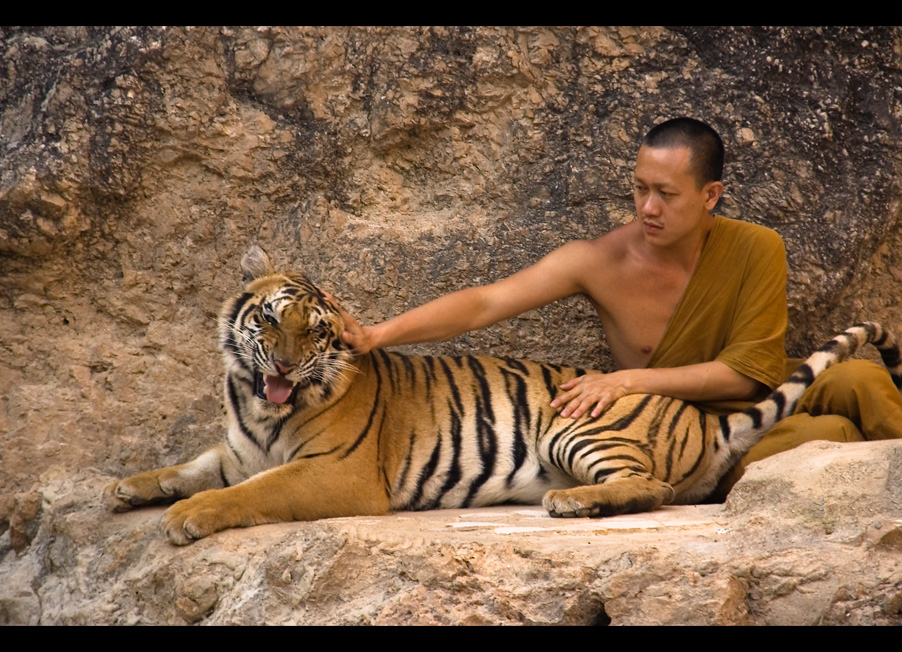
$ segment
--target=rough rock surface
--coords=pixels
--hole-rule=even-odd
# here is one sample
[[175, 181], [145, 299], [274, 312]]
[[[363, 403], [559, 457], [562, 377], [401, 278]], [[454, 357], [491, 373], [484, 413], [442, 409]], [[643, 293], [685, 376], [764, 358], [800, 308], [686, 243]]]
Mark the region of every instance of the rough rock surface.
[[[174, 551], [157, 538], [146, 514], [104, 519], [92, 497], [104, 479], [183, 460], [221, 439], [220, 369], [212, 326], [221, 300], [237, 288], [239, 258], [249, 243], [260, 242], [282, 264], [300, 267], [333, 292], [363, 321], [377, 321], [450, 290], [490, 281], [521, 268], [569, 239], [592, 237], [631, 218], [631, 168], [639, 139], [654, 122], [681, 113], [705, 118], [722, 132], [728, 149], [727, 188], [719, 212], [774, 227], [785, 237], [790, 264], [790, 354], [798, 355], [855, 320], [878, 319], [892, 328], [901, 323], [900, 166], [902, 159], [902, 31], [898, 28], [741, 28], [729, 27], [555, 28], [461, 27], [388, 28], [156, 27], [0, 27], [0, 526], [4, 544], [0, 572], [16, 574], [3, 618], [17, 622], [166, 620], [136, 606], [93, 613], [77, 606], [98, 574], [130, 581], [149, 597], [172, 587], [147, 564], [217, 558], [217, 543]], [[589, 304], [575, 298], [448, 343], [413, 349], [434, 352], [474, 351], [607, 368], [611, 361]], [[304, 525], [312, 541], [350, 541], [350, 560], [384, 534], [386, 554], [400, 564], [430, 557], [438, 548], [412, 550], [369, 521]], [[445, 528], [444, 514], [436, 519], [449, 559], [465, 568], [467, 550], [493, 568], [519, 540]], [[251, 552], [259, 536], [285, 537], [287, 552], [298, 530], [287, 526], [223, 535], [236, 574], [272, 567]], [[184, 611], [203, 614], [213, 586], [172, 570]], [[433, 594], [420, 587], [385, 612], [387, 621], [430, 617], [414, 608]], [[554, 602], [563, 613], [599, 613], [592, 595]], [[535, 565], [518, 561], [521, 575], [554, 576], [559, 557]], [[457, 603], [478, 622], [483, 613], [463, 582]], [[117, 557], [98, 557], [101, 538], [129, 540]], [[848, 585], [844, 605], [865, 601], [866, 589]], [[604, 609], [613, 622], [628, 622], [605, 592]], [[891, 597], [869, 619], [897, 619]], [[794, 589], [747, 580], [756, 592]], [[308, 577], [285, 561], [278, 577]], [[292, 582], [273, 590], [301, 603]], [[537, 612], [510, 608], [528, 621], [544, 622]], [[869, 570], [860, 587], [884, 585]], [[684, 586], [713, 587], [690, 573]], [[230, 619], [218, 606], [206, 620]], [[531, 518], [500, 509], [501, 519]], [[352, 610], [331, 622], [355, 622]], [[39, 539], [52, 554], [31, 550]]]
[[20, 553], [0, 549], [0, 622], [27, 624], [412, 624], [751, 625], [902, 624], [902, 441], [843, 444], [814, 442], [752, 466], [723, 505], [668, 507], [652, 513], [603, 519], [552, 519], [538, 507], [514, 506], [332, 519], [318, 522], [271, 525], [219, 533], [181, 549], [168, 544], [159, 526], [160, 507], [111, 516], [95, 503], [103, 478], [53, 470], [21, 509], [32, 514], [37, 501], [36, 527], [19, 522]]

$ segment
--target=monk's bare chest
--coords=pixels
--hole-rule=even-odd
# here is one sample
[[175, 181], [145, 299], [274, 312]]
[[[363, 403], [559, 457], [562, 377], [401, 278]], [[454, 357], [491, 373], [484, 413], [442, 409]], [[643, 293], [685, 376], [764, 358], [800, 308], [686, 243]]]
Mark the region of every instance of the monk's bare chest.
[[599, 278], [597, 283], [590, 286], [590, 294], [604, 328], [606, 339], [618, 368], [641, 368], [647, 365], [663, 336], [689, 281], [690, 274], [666, 269], [652, 269], [640, 271], [621, 269], [620, 274], [612, 278]]

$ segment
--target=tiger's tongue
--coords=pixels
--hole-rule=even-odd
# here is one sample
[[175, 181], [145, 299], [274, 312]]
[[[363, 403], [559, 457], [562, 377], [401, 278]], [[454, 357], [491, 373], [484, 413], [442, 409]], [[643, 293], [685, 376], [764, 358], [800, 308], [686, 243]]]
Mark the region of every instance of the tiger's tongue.
[[264, 381], [265, 385], [264, 392], [267, 400], [274, 403], [285, 403], [289, 398], [294, 387], [294, 383], [280, 376], [265, 376]]

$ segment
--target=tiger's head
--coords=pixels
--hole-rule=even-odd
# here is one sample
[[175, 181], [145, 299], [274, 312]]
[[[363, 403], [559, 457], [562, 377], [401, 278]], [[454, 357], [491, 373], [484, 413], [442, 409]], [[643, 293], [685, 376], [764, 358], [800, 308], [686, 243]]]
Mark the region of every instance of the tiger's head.
[[334, 301], [302, 275], [276, 272], [267, 254], [255, 244], [241, 260], [245, 288], [244, 292], [226, 301], [219, 316], [220, 344], [228, 371], [253, 384], [253, 392], [256, 397], [271, 404], [296, 404], [300, 398], [305, 404], [321, 402], [330, 396], [346, 370], [353, 369], [349, 361], [353, 356], [341, 339], [343, 320]]

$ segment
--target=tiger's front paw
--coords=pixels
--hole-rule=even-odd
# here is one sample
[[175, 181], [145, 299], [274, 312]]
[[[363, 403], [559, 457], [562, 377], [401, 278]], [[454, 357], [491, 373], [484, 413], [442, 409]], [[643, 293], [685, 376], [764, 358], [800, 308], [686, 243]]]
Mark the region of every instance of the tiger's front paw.
[[185, 545], [219, 531], [248, 524], [242, 517], [243, 507], [228, 496], [229, 489], [204, 491], [174, 504], [165, 511], [162, 522], [164, 530], [170, 542], [176, 545]]
[[113, 512], [122, 512], [130, 510], [137, 506], [133, 503], [131, 492], [125, 490], [120, 488], [125, 481], [116, 481], [105, 485], [102, 495], [104, 504]]
[[140, 506], [169, 501], [176, 499], [172, 491], [161, 484], [158, 471], [151, 471], [113, 482], [107, 485], [103, 491], [103, 500], [107, 507], [114, 512], [124, 512]]

